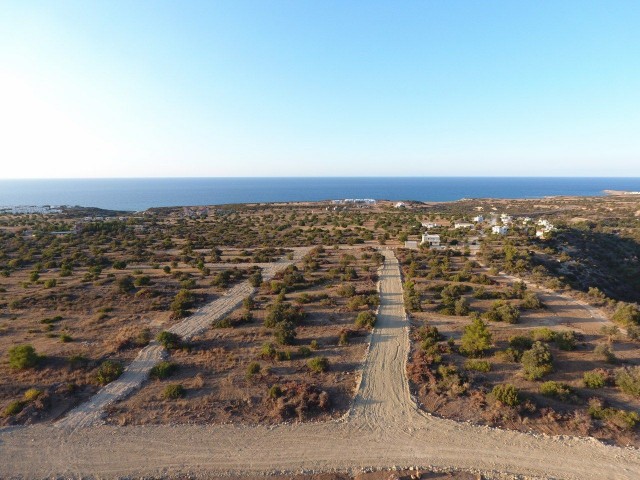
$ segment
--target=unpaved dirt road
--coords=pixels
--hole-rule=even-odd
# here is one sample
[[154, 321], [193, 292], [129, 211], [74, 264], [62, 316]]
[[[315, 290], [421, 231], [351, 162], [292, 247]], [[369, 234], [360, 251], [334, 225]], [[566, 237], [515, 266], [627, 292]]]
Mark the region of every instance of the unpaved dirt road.
[[43, 426], [8, 428], [0, 431], [0, 477], [77, 477], [84, 476], [105, 477], [175, 476], [184, 475], [205, 478], [225, 474], [244, 474], [277, 471], [306, 471], [357, 470], [368, 467], [385, 468], [395, 466], [446, 467], [548, 478], [579, 479], [640, 479], [640, 456], [637, 450], [606, 446], [592, 439], [539, 436], [470, 425], [433, 417], [418, 410], [410, 395], [406, 378], [405, 365], [409, 347], [399, 268], [393, 252], [384, 251], [386, 260], [381, 272], [381, 303], [378, 320], [364, 366], [361, 384], [350, 412], [340, 421], [270, 426], [211, 425], [141, 426], [125, 427], [95, 426], [73, 430]]

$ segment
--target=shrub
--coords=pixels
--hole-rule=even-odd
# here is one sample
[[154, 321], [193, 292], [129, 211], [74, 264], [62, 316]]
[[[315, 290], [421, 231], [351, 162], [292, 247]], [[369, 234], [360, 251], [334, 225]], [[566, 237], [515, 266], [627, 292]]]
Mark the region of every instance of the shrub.
[[274, 336], [277, 342], [282, 345], [288, 345], [292, 344], [296, 336], [295, 326], [292, 322], [288, 321], [283, 321], [276, 324], [274, 331]]
[[26, 390], [23, 396], [24, 400], [27, 402], [34, 401], [44, 393], [43, 391], [35, 388], [31, 388], [27, 390]]
[[539, 309], [543, 307], [542, 303], [536, 294], [532, 292], [525, 292], [522, 298], [521, 307], [525, 309]]
[[525, 377], [530, 380], [536, 380], [541, 378], [552, 371], [552, 356], [547, 345], [541, 342], [535, 342], [531, 348], [522, 354], [521, 362], [523, 366]]
[[129, 275], [121, 277], [120, 276], [116, 282], [119, 292], [124, 293], [129, 293], [135, 290], [133, 277]]
[[298, 356], [305, 358], [311, 356], [311, 354], [312, 352], [310, 348], [305, 346], [301, 346], [298, 350]]
[[15, 346], [9, 349], [9, 363], [12, 368], [17, 369], [23, 369], [32, 368], [36, 366], [40, 360], [40, 358], [37, 354], [33, 346], [28, 344]]
[[287, 350], [280, 350], [276, 351], [275, 359], [278, 361], [289, 361], [292, 359], [291, 352]]
[[120, 363], [109, 360], [105, 360], [100, 366], [97, 373], [96, 378], [97, 382], [102, 385], [105, 385], [117, 379], [121, 375], [123, 371], [123, 367]]
[[262, 284], [263, 280], [262, 274], [260, 270], [257, 270], [257, 271], [250, 275], [249, 278], [249, 282], [252, 287], [256, 288], [258, 287]]
[[538, 341], [547, 342], [553, 341], [555, 334], [552, 330], [546, 327], [539, 327], [532, 330], [531, 334], [534, 341]]
[[588, 413], [592, 418], [603, 420], [615, 427], [625, 430], [633, 429], [640, 421], [640, 416], [637, 412], [633, 412], [611, 408], [605, 408], [602, 401], [596, 398], [593, 398], [589, 400]]
[[280, 386], [276, 384], [270, 387], [268, 392], [269, 398], [276, 399], [282, 396], [282, 390]]
[[356, 293], [356, 289], [354, 288], [356, 287], [351, 284], [343, 284], [338, 287], [337, 292], [339, 296], [348, 298], [353, 297]]
[[463, 297], [462, 297], [455, 301], [454, 306], [454, 312], [456, 316], [464, 316], [468, 315], [470, 310], [469, 303], [467, 299]]
[[503, 300], [497, 300], [491, 305], [491, 309], [485, 313], [485, 317], [489, 320], [494, 321], [500, 321], [512, 324], [517, 323], [520, 317], [519, 308]]
[[594, 349], [594, 354], [599, 358], [609, 363], [617, 363], [617, 358], [614, 353], [610, 345], [604, 344], [598, 344]]
[[162, 331], [157, 335], [156, 339], [162, 346], [168, 350], [179, 349], [182, 345], [182, 340], [180, 336], [172, 332], [166, 331]]
[[250, 378], [260, 372], [261, 368], [260, 364], [257, 362], [251, 362], [247, 367], [247, 378]]
[[318, 350], [320, 346], [318, 341], [314, 339], [310, 343], [310, 348], [313, 350]]
[[464, 355], [474, 357], [483, 355], [486, 352], [491, 348], [492, 336], [487, 326], [479, 317], [475, 317], [469, 325], [465, 326], [461, 341], [460, 352]]
[[175, 399], [180, 398], [185, 396], [186, 390], [182, 384], [171, 384], [166, 386], [163, 392], [162, 396], [166, 399]]
[[510, 384], [500, 384], [495, 386], [492, 390], [491, 394], [494, 399], [505, 405], [510, 406], [516, 406], [520, 404], [520, 397], [518, 389], [514, 386]]
[[270, 328], [275, 327], [278, 323], [285, 322], [290, 322], [294, 325], [305, 318], [305, 311], [299, 306], [294, 306], [287, 302], [277, 301], [269, 307], [264, 322], [265, 327]]
[[74, 341], [73, 340], [73, 339], [70, 335], [66, 333], [62, 333], [59, 338], [62, 343], [66, 343]]
[[265, 359], [272, 358], [274, 358], [276, 354], [276, 349], [273, 344], [269, 343], [266, 343], [262, 345], [260, 352], [260, 356]]
[[193, 306], [194, 300], [193, 294], [190, 290], [182, 288], [176, 295], [170, 305], [170, 307], [172, 314], [175, 318], [181, 318], [189, 314], [189, 309]]
[[167, 378], [170, 376], [178, 369], [178, 365], [174, 363], [166, 361], [162, 361], [153, 367], [150, 372], [150, 378], [163, 379]]
[[144, 276], [137, 277], [134, 281], [134, 285], [138, 287], [150, 285], [151, 284], [151, 280], [150, 276], [146, 275], [142, 275]]
[[362, 327], [373, 328], [375, 324], [376, 320], [376, 316], [370, 311], [363, 311], [357, 315], [355, 323], [357, 327]]
[[540, 393], [545, 396], [553, 397], [563, 401], [568, 400], [572, 393], [572, 389], [567, 385], [563, 383], [554, 381], [548, 381], [540, 384]]
[[485, 373], [491, 371], [491, 365], [488, 361], [471, 359], [466, 361], [465, 360], [464, 368], [468, 370], [476, 371]]
[[615, 374], [615, 384], [622, 392], [636, 397], [640, 397], [640, 367], [636, 366], [637, 367], [630, 367], [617, 370]]
[[55, 279], [46, 279], [44, 283], [44, 287], [48, 289], [53, 288], [57, 285], [57, 280]]
[[522, 335], [518, 335], [510, 338], [509, 341], [509, 345], [513, 348], [522, 352], [531, 348], [533, 344], [533, 340], [530, 337]]
[[624, 325], [635, 324], [640, 324], [640, 311], [637, 305], [623, 302], [619, 302], [614, 313], [612, 318], [615, 322], [620, 323]]
[[26, 402], [22, 401], [12, 401], [3, 411], [3, 416], [6, 417], [12, 416], [17, 414], [20, 413], [26, 404]]
[[327, 357], [315, 357], [308, 360], [307, 365], [310, 370], [316, 373], [324, 372], [328, 369], [329, 363]]
[[565, 331], [555, 334], [554, 340], [559, 349], [569, 351], [575, 350], [577, 342], [575, 332], [571, 331]]
[[602, 388], [606, 385], [606, 379], [604, 375], [599, 371], [595, 370], [596, 371], [585, 372], [583, 375], [583, 383], [585, 387], [593, 389]]

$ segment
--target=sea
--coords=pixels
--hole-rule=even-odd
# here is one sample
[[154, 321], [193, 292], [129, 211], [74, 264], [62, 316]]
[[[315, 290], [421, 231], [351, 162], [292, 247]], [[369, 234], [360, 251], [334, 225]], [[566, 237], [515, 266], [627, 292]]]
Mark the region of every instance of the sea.
[[640, 191], [640, 178], [507, 177], [370, 177], [226, 178], [142, 178], [120, 179], [0, 179], [0, 207], [34, 205], [95, 207], [109, 210], [140, 211], [153, 207], [186, 206], [265, 202], [316, 201], [352, 198], [401, 201], [453, 201], [465, 198], [537, 198], [562, 195], [579, 196], [601, 196], [607, 190]]

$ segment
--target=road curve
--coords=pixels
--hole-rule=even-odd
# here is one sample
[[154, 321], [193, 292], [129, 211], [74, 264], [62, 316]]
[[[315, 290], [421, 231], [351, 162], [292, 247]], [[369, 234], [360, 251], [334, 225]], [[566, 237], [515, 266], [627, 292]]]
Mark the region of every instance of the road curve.
[[372, 335], [370, 349], [364, 364], [362, 379], [351, 410], [343, 419], [322, 423], [286, 424], [275, 426], [209, 425], [130, 426], [126, 427], [100, 426], [70, 430], [46, 426], [7, 428], [0, 431], [0, 478], [22, 476], [29, 478], [94, 476], [98, 477], [184, 475], [203, 478], [226, 474], [252, 474], [277, 471], [353, 471], [362, 468], [388, 468], [394, 466], [440, 467], [548, 478], [579, 479], [640, 479], [640, 456], [637, 450], [607, 446], [592, 439], [535, 435], [476, 426], [434, 417], [418, 410], [410, 395], [405, 368], [409, 346], [407, 322], [402, 303], [402, 288], [398, 263], [392, 251], [384, 251], [385, 261], [380, 273], [381, 304], [376, 328]]

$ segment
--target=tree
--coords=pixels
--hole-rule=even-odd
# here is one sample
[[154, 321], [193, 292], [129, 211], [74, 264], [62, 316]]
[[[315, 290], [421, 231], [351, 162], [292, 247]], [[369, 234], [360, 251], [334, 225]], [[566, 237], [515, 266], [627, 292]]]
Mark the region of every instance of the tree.
[[468, 315], [470, 310], [469, 303], [466, 298], [462, 297], [456, 301], [454, 305], [454, 309], [455, 315], [460, 316], [464, 316]]
[[490, 349], [492, 344], [492, 335], [487, 326], [477, 314], [473, 319], [471, 324], [465, 326], [463, 336], [462, 334], [460, 352], [464, 355], [474, 357], [482, 355]]

